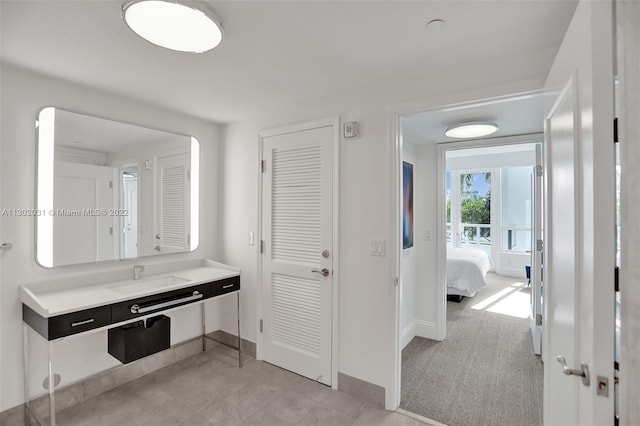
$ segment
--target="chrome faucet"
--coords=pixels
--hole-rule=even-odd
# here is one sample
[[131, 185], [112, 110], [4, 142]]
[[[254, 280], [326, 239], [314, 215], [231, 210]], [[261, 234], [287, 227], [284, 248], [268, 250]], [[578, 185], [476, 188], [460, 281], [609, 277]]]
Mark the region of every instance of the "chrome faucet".
[[134, 265], [133, 268], [133, 279], [135, 280], [139, 280], [141, 277], [142, 272], [146, 269], [146, 266], [144, 265]]

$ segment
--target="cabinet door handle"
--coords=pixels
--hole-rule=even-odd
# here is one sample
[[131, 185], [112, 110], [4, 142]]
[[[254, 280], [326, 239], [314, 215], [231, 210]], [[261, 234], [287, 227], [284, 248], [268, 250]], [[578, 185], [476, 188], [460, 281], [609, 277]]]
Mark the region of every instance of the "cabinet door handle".
[[75, 327], [92, 323], [96, 320], [93, 318], [90, 319], [84, 320], [83, 321], [73, 322], [71, 323], [71, 327]]
[[131, 313], [136, 314], [140, 314], [152, 311], [159, 309], [171, 307], [183, 303], [198, 300], [203, 298], [203, 295], [197, 291], [194, 291], [192, 295], [190, 296], [161, 303], [148, 306], [141, 306], [137, 304], [132, 305], [130, 309]]

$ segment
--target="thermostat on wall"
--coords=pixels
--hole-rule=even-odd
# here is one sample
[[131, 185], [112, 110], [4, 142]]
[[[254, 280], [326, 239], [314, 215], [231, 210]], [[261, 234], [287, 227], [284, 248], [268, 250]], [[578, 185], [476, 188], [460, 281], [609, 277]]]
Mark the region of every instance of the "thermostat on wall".
[[358, 136], [359, 134], [359, 123], [357, 122], [347, 122], [349, 123], [344, 123], [343, 128], [344, 139], [345, 138], [353, 138]]

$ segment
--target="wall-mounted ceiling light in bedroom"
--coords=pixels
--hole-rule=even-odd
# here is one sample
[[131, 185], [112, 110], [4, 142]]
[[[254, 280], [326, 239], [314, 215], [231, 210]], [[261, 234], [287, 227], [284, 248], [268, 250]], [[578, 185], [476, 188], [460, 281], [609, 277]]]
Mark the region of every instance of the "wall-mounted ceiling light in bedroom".
[[498, 125], [490, 122], [466, 122], [464, 123], [457, 124], [447, 129], [445, 135], [452, 138], [476, 138], [486, 136], [495, 133], [498, 129]]
[[158, 46], [177, 51], [195, 53], [203, 53], [216, 47], [222, 42], [223, 36], [222, 25], [212, 12], [208, 10], [206, 5], [189, 0], [134, 0], [123, 3], [122, 16], [125, 22], [134, 33], [151, 43]]

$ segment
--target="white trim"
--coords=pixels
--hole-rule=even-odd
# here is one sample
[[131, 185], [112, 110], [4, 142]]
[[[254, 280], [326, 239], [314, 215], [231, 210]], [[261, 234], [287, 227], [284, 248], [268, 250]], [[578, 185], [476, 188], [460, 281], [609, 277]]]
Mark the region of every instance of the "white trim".
[[400, 346], [403, 350], [411, 341], [416, 335], [416, 321], [413, 321], [406, 326], [405, 326], [401, 333], [400, 342]]
[[263, 144], [264, 137], [262, 133], [258, 133], [258, 160], [254, 167], [258, 167], [257, 180], [257, 206], [258, 210], [255, 252], [256, 250], [256, 269], [257, 273], [256, 286], [256, 318], [255, 322], [256, 338], [256, 360], [264, 361], [263, 348], [263, 333], [260, 327], [260, 322], [263, 317], [263, 299], [262, 294], [263, 288], [262, 275], [263, 277], [262, 258], [262, 254], [260, 250], [262, 238], [262, 229], [263, 199], [262, 195], [263, 191], [263, 173], [260, 171], [264, 153]]
[[[332, 281], [333, 285], [332, 292], [332, 327], [331, 376], [331, 387], [337, 391], [338, 384], [339, 352], [339, 296], [340, 268], [339, 261], [340, 257], [339, 244], [340, 231], [339, 220], [340, 207], [339, 203], [340, 197], [340, 116], [334, 116], [325, 118], [268, 129], [260, 131], [258, 135], [258, 149], [259, 157], [256, 167], [260, 168], [264, 153], [263, 147], [265, 138], [273, 136], [324, 127], [332, 127], [333, 131], [332, 154], [333, 152], [332, 162], [333, 174], [332, 178], [333, 204], [332, 209], [333, 229], [332, 242], [333, 270]], [[260, 242], [263, 238], [262, 210], [263, 206], [263, 173], [258, 172], [258, 240], [256, 245], [257, 255], [257, 285], [258, 295], [256, 303], [256, 360], [263, 360], [263, 335], [260, 331], [259, 323], [263, 316], [263, 271], [262, 256], [260, 252]]]
[[419, 320], [415, 320], [415, 335], [421, 337], [433, 340], [440, 341], [444, 340], [444, 336], [442, 336], [439, 332], [438, 324], [437, 323]]
[[326, 119], [333, 125], [333, 233], [333, 284], [332, 317], [332, 360], [331, 364], [332, 384], [332, 389], [337, 390], [338, 386], [339, 356], [339, 312], [340, 252], [340, 220], [340, 160], [340, 117], [336, 116]]
[[[329, 117], [302, 122], [263, 130], [259, 132], [260, 142], [265, 138], [280, 135], [291, 133], [323, 127], [334, 126], [336, 127], [336, 131], [335, 135], [339, 136], [339, 116]], [[334, 146], [336, 145], [334, 140]]]
[[446, 209], [445, 205], [446, 191], [446, 184], [445, 179], [446, 165], [444, 144], [437, 144], [437, 175], [436, 206], [437, 210], [436, 219], [437, 250], [436, 257], [437, 264], [436, 271], [437, 282], [442, 284], [437, 286], [436, 293], [437, 306], [436, 311], [436, 321], [435, 326], [436, 340], [443, 341], [446, 337], [446, 244]]
[[640, 303], [640, 288], [637, 284], [640, 277], [640, 264], [637, 260], [637, 254], [640, 249], [640, 225], [637, 219], [637, 213], [640, 208], [640, 193], [637, 189], [640, 183], [640, 170], [637, 166], [640, 159], [640, 146], [636, 142], [640, 137], [640, 124], [637, 118], [640, 114], [640, 28], [637, 24], [640, 20], [640, 2], [615, 1], [616, 13], [618, 51], [617, 58], [617, 69], [620, 76], [620, 115], [619, 119], [620, 159], [624, 177], [621, 183], [621, 253], [620, 287], [621, 293], [621, 328], [620, 375], [625, 378], [620, 383], [620, 418], [629, 425], [640, 423], [640, 405], [637, 398], [640, 381], [640, 353], [637, 349], [639, 345]]
[[[437, 322], [436, 326], [439, 340], [444, 340], [446, 335], [446, 236], [444, 231], [446, 226], [445, 209], [445, 196], [446, 192], [444, 178], [446, 164], [445, 155], [447, 151], [473, 148], [532, 143], [541, 143], [544, 137], [542, 133], [511, 136], [456, 142], [442, 143], [437, 145], [438, 175], [438, 181], [437, 206], [438, 210], [437, 221], [438, 245], [437, 266], [437, 279], [441, 284], [437, 290], [437, 299], [439, 303], [437, 311]], [[495, 250], [492, 243], [492, 254], [497, 269], [499, 256], [495, 255]], [[494, 228], [499, 228], [499, 224], [492, 224], [492, 235], [498, 235]], [[495, 198], [500, 200], [501, 194], [499, 189]], [[492, 217], [495, 216], [494, 212], [492, 207]], [[493, 207], [500, 203], [492, 203]]]
[[520, 269], [521, 268], [501, 268], [497, 270], [496, 269], [496, 274], [500, 275], [501, 276], [508, 276], [508, 277], [526, 279], [526, 275], [525, 271]]
[[392, 389], [387, 388], [385, 392], [385, 409], [393, 411], [399, 407], [401, 395], [401, 369], [400, 318], [400, 288], [401, 282], [402, 220], [400, 207], [402, 202], [402, 169], [401, 165], [402, 157], [402, 135], [400, 131], [400, 114], [391, 111], [390, 116], [389, 130], [391, 143], [389, 148], [390, 168], [392, 179], [389, 179], [390, 183], [388, 204], [390, 209], [389, 252], [393, 257], [393, 267], [389, 268], [389, 274], [387, 279], [389, 284], [389, 296], [393, 303], [391, 307], [392, 317], [391, 331], [392, 339], [392, 362], [393, 367], [389, 381]]
[[400, 414], [405, 416], [419, 421], [431, 426], [448, 426], [448, 425], [428, 418], [411, 412], [403, 409], [399, 408], [395, 410], [395, 411]]

